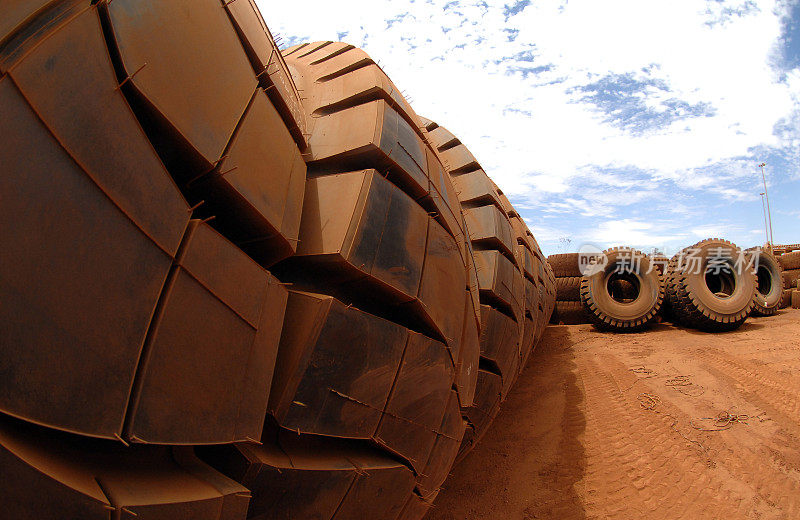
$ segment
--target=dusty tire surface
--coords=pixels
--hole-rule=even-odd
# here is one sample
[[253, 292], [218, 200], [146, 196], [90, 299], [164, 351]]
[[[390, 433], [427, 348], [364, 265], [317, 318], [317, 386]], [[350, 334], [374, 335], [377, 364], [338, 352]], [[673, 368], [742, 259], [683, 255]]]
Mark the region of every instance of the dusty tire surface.
[[782, 309], [786, 308], [791, 307], [791, 302], [793, 289], [786, 289], [782, 291], [782, 295], [780, 307]]
[[550, 323], [557, 324], [569, 325], [586, 324], [591, 323], [590, 317], [582, 303], [569, 301], [565, 302], [557, 301], [555, 305], [555, 309]]
[[678, 254], [671, 263], [669, 278], [671, 298], [671, 310], [682, 325], [708, 332], [722, 332], [736, 329], [744, 323], [755, 304], [756, 282], [755, 274], [748, 267], [742, 251], [733, 243], [720, 239], [708, 239], [700, 242]]
[[749, 257], [757, 255], [754, 259], [753, 266], [757, 265], [756, 278], [757, 285], [754, 306], [752, 312], [753, 316], [772, 316], [779, 310], [783, 297], [783, 282], [782, 269], [776, 258], [771, 254], [765, 251], [758, 249], [747, 253]]
[[796, 251], [794, 252], [786, 253], [778, 257], [778, 261], [784, 270], [791, 270], [800, 269], [800, 251]]
[[[626, 332], [637, 332], [645, 329], [653, 323], [661, 308], [664, 298], [664, 284], [663, 277], [651, 263], [651, 259], [640, 252], [629, 248], [614, 248], [603, 252], [604, 260], [597, 269], [587, 273], [581, 280], [580, 294], [582, 303], [594, 326], [603, 331]], [[615, 290], [619, 286], [620, 290]]]
[[581, 277], [583, 274], [580, 267], [579, 262], [580, 255], [577, 253], [565, 253], [547, 256], [547, 261], [553, 271], [553, 273], [556, 278], [576, 277]]
[[552, 272], [543, 260], [541, 251], [527, 226], [512, 207], [508, 199], [486, 174], [478, 161], [457, 137], [434, 121], [423, 119], [423, 125], [430, 141], [443, 159], [462, 207], [470, 244], [474, 251], [478, 298], [480, 302], [480, 366], [474, 403], [463, 410], [467, 423], [467, 430], [458, 455], [459, 460], [466, 456], [487, 430], [509, 390], [526, 364], [531, 351], [539, 341], [553, 308], [555, 296]]
[[800, 280], [800, 269], [793, 269], [791, 270], [783, 270], [782, 275], [783, 289], [791, 289], [796, 287], [798, 280]]
[[[480, 439], [543, 332], [555, 301], [554, 277], [528, 227], [508, 221], [517, 211], [465, 150], [431, 146], [427, 128], [378, 65], [362, 51], [345, 43], [319, 42], [279, 50], [253, 0], [100, 1], [72, 0], [63, 2], [15, 2], [0, 26], [1, 184], [0, 225], [9, 232], [0, 289], [5, 348], [0, 349], [0, 462], [12, 484], [0, 487], [7, 516], [15, 518], [173, 518], [177, 520], [243, 520], [247, 518], [343, 518], [419, 519], [430, 506], [464, 444]], [[463, 212], [454, 183], [469, 174], [472, 192]]]
[[567, 277], [563, 278], [555, 278], [556, 292], [556, 297], [558, 301], [580, 301], [580, 295], [581, 277]]
[[796, 309], [800, 309], [800, 290], [796, 289], [795, 289], [791, 291], [791, 308]]

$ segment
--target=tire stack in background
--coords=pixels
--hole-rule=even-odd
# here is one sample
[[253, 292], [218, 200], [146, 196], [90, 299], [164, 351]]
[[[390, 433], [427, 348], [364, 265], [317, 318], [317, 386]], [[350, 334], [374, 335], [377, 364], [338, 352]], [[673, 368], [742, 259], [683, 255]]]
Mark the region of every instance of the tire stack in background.
[[774, 315], [780, 307], [798, 299], [797, 292], [789, 288], [800, 284], [800, 253], [785, 255], [779, 258], [757, 247], [743, 251], [731, 242], [710, 237], [684, 249], [669, 260], [659, 255], [647, 256], [638, 251], [623, 247], [612, 248], [592, 257], [583, 257], [577, 253], [553, 255], [548, 258], [556, 277], [557, 301], [552, 323], [572, 324], [591, 323], [600, 331], [631, 332], [644, 330], [663, 319], [686, 327], [708, 332], [721, 332], [734, 330], [741, 326], [750, 315], [765, 317]]
[[[756, 276], [747, 265], [747, 254], [730, 241], [714, 238], [710, 238], [699, 242], [681, 251], [670, 260], [666, 276], [666, 292], [672, 319], [684, 326], [708, 332], [722, 332], [734, 330], [741, 326], [749, 316], [755, 304], [755, 298], [758, 288]], [[719, 260], [719, 269], [714, 269], [709, 273], [715, 258]]]
[[455, 186], [478, 172], [465, 147], [430, 145], [431, 133], [382, 70], [362, 51], [344, 43], [320, 42], [279, 51], [253, 0], [71, 0], [59, 2], [12, 2], [0, 21], [0, 197], [0, 226], [5, 230], [0, 293], [4, 345], [0, 352], [0, 462], [5, 478], [0, 493], [7, 518], [231, 520], [284, 518], [418, 520], [426, 513], [454, 462], [485, 430], [542, 334], [555, 300], [553, 278], [532, 235], [504, 195], [484, 176], [474, 186], [485, 191], [471, 198]]
[[551, 323], [569, 325], [592, 323], [581, 301], [581, 296], [580, 292], [582, 272], [579, 263], [579, 253], [566, 253], [547, 256], [547, 261], [553, 272], [556, 297], [554, 311], [551, 317]]
[[462, 407], [468, 426], [459, 453], [459, 459], [466, 455], [482, 437], [497, 414], [511, 387], [526, 365], [530, 354], [540, 339], [552, 313], [555, 299], [552, 271], [547, 264], [532, 233], [501, 190], [489, 178], [478, 161], [463, 143], [447, 129], [432, 121], [423, 119], [424, 127], [430, 141], [441, 156], [459, 199], [469, 235], [469, 246], [473, 251], [475, 276], [470, 279], [470, 291], [480, 310], [480, 361], [474, 403]]
[[800, 289], [800, 251], [786, 253], [776, 258], [783, 270], [782, 276], [783, 286], [782, 307], [800, 308], [800, 295], [797, 294]]

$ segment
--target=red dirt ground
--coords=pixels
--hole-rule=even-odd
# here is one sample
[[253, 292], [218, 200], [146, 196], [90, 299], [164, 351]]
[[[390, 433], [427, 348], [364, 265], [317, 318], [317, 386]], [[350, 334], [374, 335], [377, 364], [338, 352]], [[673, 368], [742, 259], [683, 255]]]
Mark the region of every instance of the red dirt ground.
[[[431, 520], [500, 519], [726, 519], [800, 519], [800, 312], [788, 309], [771, 318], [751, 319], [738, 331], [722, 334], [708, 334], [663, 324], [648, 332], [628, 335], [601, 334], [587, 325], [550, 327], [482, 443], [455, 468], [427, 518]], [[744, 416], [721, 431], [702, 431], [727, 424], [701, 419], [725, 413]]]

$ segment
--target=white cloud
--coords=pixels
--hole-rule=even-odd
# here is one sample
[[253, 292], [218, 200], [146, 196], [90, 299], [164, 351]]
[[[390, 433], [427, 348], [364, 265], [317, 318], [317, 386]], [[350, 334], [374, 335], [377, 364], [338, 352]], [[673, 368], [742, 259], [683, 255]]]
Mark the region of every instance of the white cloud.
[[[276, 32], [306, 40], [341, 39], [365, 48], [412, 99], [418, 113], [441, 123], [457, 134], [511, 199], [532, 207], [529, 214], [557, 213], [624, 221], [633, 205], [649, 202], [678, 217], [677, 229], [701, 229], [705, 221], [718, 221], [706, 209], [718, 204], [748, 204], [749, 211], [760, 211], [757, 162], [778, 155], [787, 171], [772, 170], [771, 175], [800, 178], [800, 69], [783, 70], [780, 58], [782, 20], [790, 6], [789, 0], [670, 0], [536, 0], [506, 21], [503, 1], [394, 0], [302, 1], [276, 3], [259, 1], [268, 24]], [[641, 228], [628, 240], [680, 236]], [[614, 236], [619, 229], [610, 225], [599, 229]]]

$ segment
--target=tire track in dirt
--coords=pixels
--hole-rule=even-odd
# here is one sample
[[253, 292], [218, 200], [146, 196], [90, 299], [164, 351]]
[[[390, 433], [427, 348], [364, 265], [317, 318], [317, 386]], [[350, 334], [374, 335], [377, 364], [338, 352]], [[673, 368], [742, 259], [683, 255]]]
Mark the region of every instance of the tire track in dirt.
[[[630, 518], [633, 512], [647, 519], [708, 518], [709, 511], [724, 517], [738, 516], [737, 508], [731, 505], [740, 502], [723, 489], [723, 482], [717, 481], [707, 471], [707, 462], [703, 454], [671, 428], [672, 420], [640, 408], [635, 396], [638, 392], [650, 391], [644, 385], [638, 390], [632, 390], [630, 397], [621, 390], [632, 383], [621, 383], [608, 368], [620, 362], [607, 356], [601, 364], [590, 359], [577, 359], [587, 393], [587, 456], [589, 463], [586, 479], [587, 489], [603, 497], [601, 511], [591, 511], [599, 505], [587, 500], [587, 512], [596, 513], [598, 518]], [[693, 490], [697, 492], [696, 497], [691, 494]]]
[[[521, 380], [520, 390], [512, 392], [494, 428], [463, 465], [455, 468], [450, 489], [443, 490], [436, 504], [442, 507], [431, 520], [559, 519], [646, 520], [794, 520], [800, 517], [800, 395], [800, 375], [780, 370], [800, 365], [800, 313], [791, 312], [768, 319], [753, 320], [741, 332], [719, 335], [701, 334], [664, 324], [645, 334], [619, 335], [600, 334], [587, 326], [552, 326]], [[748, 422], [735, 423], [726, 431], [706, 432], [692, 428], [692, 421], [724, 412], [751, 414]], [[665, 383], [678, 375], [687, 375], [705, 391], [688, 396]], [[644, 409], [636, 398], [644, 392], [660, 398], [654, 410]], [[630, 370], [644, 366], [654, 375], [647, 378]]]
[[[774, 416], [779, 417], [794, 429], [800, 426], [800, 397], [796, 390], [800, 385], [800, 380], [796, 378], [781, 377], [768, 365], [760, 365], [744, 360], [735, 358], [717, 349], [710, 348], [697, 351], [699, 358], [716, 368], [730, 380], [736, 383], [734, 387], [751, 399], [757, 400], [772, 411]], [[767, 370], [772, 371], [771, 375], [765, 374]], [[747, 390], [751, 388], [759, 390]]]

